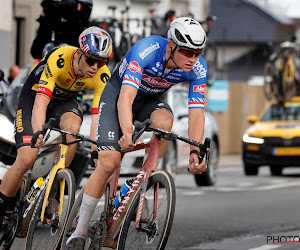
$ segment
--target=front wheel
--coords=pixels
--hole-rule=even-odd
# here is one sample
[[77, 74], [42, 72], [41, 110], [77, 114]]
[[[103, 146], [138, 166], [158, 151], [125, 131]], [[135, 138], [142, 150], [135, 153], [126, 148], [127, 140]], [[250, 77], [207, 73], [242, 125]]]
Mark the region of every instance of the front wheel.
[[[176, 198], [174, 181], [169, 173], [165, 171], [160, 170], [151, 174], [149, 179], [142, 212], [141, 222], [139, 228], [136, 230], [135, 224], [136, 210], [139, 202], [140, 192], [138, 192], [128, 210], [124, 221], [121, 228], [118, 245], [118, 250], [125, 249], [165, 249], [171, 229], [175, 211], [175, 202]], [[157, 202], [155, 202], [155, 189], [158, 189], [157, 196]], [[156, 204], [157, 206], [156, 220], [154, 210]]]
[[[74, 176], [71, 170], [67, 169], [63, 169], [58, 171], [56, 175], [50, 192], [49, 203], [48, 207], [46, 208], [44, 220], [43, 222], [40, 221], [40, 217], [44, 199], [45, 195], [46, 187], [43, 191], [40, 198], [38, 199], [36, 208], [33, 214], [29, 227], [29, 229], [26, 240], [26, 249], [41, 249], [45, 250], [47, 249], [52, 250], [58, 248], [60, 244], [69, 213], [73, 204], [75, 195], [75, 181]], [[59, 201], [60, 191], [61, 191], [64, 192], [63, 201]], [[60, 185], [64, 181], [65, 183], [65, 190], [60, 190]], [[61, 215], [58, 214], [58, 210], [61, 203], [62, 203], [62, 211]], [[51, 190], [55, 190], [54, 192]]]

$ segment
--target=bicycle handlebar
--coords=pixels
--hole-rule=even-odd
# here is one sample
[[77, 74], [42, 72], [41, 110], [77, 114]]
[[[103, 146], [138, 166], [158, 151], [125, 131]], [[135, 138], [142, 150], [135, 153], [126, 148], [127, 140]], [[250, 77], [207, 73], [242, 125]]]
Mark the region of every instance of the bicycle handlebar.
[[134, 133], [132, 137], [133, 145], [135, 145], [135, 144], [141, 135], [146, 131], [150, 132], [153, 131], [157, 134], [155, 135], [158, 136], [163, 139], [168, 140], [175, 140], [177, 139], [185, 142], [191, 145], [198, 147], [200, 151], [198, 156], [200, 164], [203, 160], [205, 155], [206, 157], [206, 167], [207, 169], [208, 165], [210, 150], [210, 144], [211, 140], [210, 138], [206, 138], [203, 144], [194, 140], [180, 136], [174, 133], [170, 132], [154, 127], [151, 126], [151, 119], [147, 119], [143, 122], [135, 121], [134, 124], [135, 129]]
[[42, 132], [44, 136], [43, 140], [43, 144], [46, 142], [51, 131], [51, 130], [56, 131], [63, 135], [63, 134], [66, 135], [66, 134], [71, 135], [75, 138], [77, 139], [77, 140], [67, 144], [69, 145], [80, 142], [81, 141], [87, 141], [96, 145], [97, 145], [97, 142], [86, 137], [80, 134], [74, 133], [73, 133], [60, 129], [54, 127], [56, 120], [55, 118], [50, 118], [48, 122], [45, 124], [43, 126]]

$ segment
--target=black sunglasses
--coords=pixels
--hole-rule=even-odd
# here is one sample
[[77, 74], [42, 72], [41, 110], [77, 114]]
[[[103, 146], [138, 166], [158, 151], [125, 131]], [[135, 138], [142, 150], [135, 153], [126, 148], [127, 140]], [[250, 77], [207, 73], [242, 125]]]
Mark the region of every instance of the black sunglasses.
[[179, 53], [180, 53], [185, 56], [188, 57], [193, 57], [195, 55], [196, 58], [199, 57], [202, 52], [202, 49], [198, 50], [189, 49], [181, 47], [177, 45], [178, 47], [178, 49]]
[[81, 53], [85, 56], [85, 60], [87, 64], [91, 67], [95, 65], [96, 62], [98, 68], [100, 68], [105, 65], [107, 64], [107, 59], [96, 59], [89, 56], [84, 53]]

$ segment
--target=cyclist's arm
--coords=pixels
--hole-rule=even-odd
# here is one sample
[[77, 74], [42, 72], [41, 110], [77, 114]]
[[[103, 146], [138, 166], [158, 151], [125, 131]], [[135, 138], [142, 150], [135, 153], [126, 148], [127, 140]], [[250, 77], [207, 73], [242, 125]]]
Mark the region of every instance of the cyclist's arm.
[[[204, 127], [205, 119], [204, 114], [204, 110], [201, 108], [196, 108], [194, 109], [190, 109], [189, 112], [189, 131], [188, 129], [189, 138], [199, 142], [203, 142]], [[206, 169], [205, 168], [205, 163], [204, 159], [200, 165], [199, 163], [199, 159], [197, 154], [193, 153], [190, 155], [189, 164], [189, 171], [194, 174], [199, 174], [203, 173]], [[191, 146], [190, 148], [191, 152], [193, 150], [198, 150], [200, 149], [194, 146]]]
[[35, 133], [42, 130], [42, 125], [45, 123], [46, 119], [46, 113], [47, 107], [50, 101], [48, 98], [42, 95], [38, 95], [38, 93], [35, 98], [35, 100], [33, 108], [31, 121], [32, 125], [33, 133]]
[[[203, 141], [204, 127], [205, 121], [204, 110], [201, 108], [192, 108], [194, 109], [189, 109], [189, 123], [188, 132], [189, 138], [196, 141], [201, 142]], [[192, 145], [190, 147], [190, 151], [194, 150], [198, 150], [200, 149]]]
[[[97, 126], [98, 115], [96, 114], [92, 114], [91, 116], [92, 122], [91, 124], [90, 139], [95, 140], [96, 140], [96, 136]], [[93, 144], [91, 144], [91, 149], [92, 153], [93, 151], [97, 151], [97, 146]]]
[[117, 105], [118, 110], [118, 114], [120, 126], [122, 130], [123, 134], [122, 138], [120, 139], [119, 144], [120, 145], [122, 149], [126, 149], [130, 147], [132, 143], [133, 126], [132, 119], [133, 121], [132, 106], [133, 102], [137, 94], [137, 89], [129, 85], [122, 85]]

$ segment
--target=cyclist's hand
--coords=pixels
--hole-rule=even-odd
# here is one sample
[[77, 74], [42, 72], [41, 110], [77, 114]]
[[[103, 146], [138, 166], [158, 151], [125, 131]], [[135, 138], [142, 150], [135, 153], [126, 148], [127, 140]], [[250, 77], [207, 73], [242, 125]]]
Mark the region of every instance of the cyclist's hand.
[[132, 133], [127, 133], [123, 134], [123, 135], [118, 142], [118, 143], [123, 150], [127, 150], [133, 148], [132, 143]]
[[205, 165], [205, 161], [203, 160], [199, 165], [199, 159], [197, 154], [191, 154], [190, 157], [189, 164], [190, 162], [189, 167], [189, 172], [191, 172], [193, 174], [201, 174], [205, 171], [206, 171]]
[[42, 131], [37, 131], [33, 136], [31, 142], [31, 148], [39, 148], [43, 146], [43, 136]]

